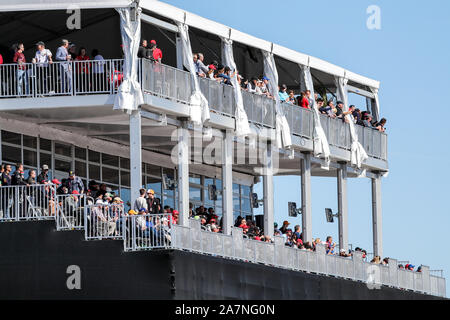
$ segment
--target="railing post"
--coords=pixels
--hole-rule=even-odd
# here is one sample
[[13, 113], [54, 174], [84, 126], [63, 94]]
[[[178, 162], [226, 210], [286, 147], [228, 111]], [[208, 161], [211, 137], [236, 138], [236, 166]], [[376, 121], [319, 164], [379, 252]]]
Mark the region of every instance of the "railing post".
[[132, 219], [131, 220], [132, 238], [131, 236], [132, 245], [131, 247], [132, 251], [136, 251], [136, 216], [134, 215], [129, 217]]

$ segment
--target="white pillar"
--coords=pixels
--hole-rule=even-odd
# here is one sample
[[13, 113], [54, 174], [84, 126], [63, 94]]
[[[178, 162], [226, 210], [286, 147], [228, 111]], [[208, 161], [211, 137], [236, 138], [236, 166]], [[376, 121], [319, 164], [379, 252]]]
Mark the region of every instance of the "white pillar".
[[312, 243], [312, 218], [311, 195], [311, 154], [305, 152], [303, 160], [301, 158], [301, 190], [302, 198], [301, 196], [302, 206], [302, 227], [303, 241], [304, 243], [308, 242], [308, 241]]
[[177, 34], [176, 39], [176, 56], [177, 68], [183, 70], [183, 50], [181, 36], [180, 38]]
[[273, 177], [273, 170], [272, 147], [271, 142], [268, 142], [266, 152], [266, 165], [263, 180], [264, 204], [264, 234], [268, 236], [273, 237], [274, 225], [274, 200]]
[[343, 162], [337, 170], [337, 178], [338, 200], [338, 212], [339, 214], [338, 219], [339, 241], [339, 249], [342, 250], [348, 251], [348, 209], [347, 186], [347, 165]]
[[187, 129], [185, 123], [182, 127], [177, 128], [178, 144], [177, 143], [178, 150], [178, 197], [179, 219], [179, 224], [183, 226], [188, 226], [189, 212], [189, 162], [190, 158], [189, 153], [189, 143], [190, 137]]
[[233, 225], [233, 188], [232, 173], [233, 151], [233, 135], [232, 131], [227, 130], [224, 134], [222, 142], [222, 197], [223, 219], [222, 221], [223, 225], [223, 233], [228, 235], [231, 234], [231, 228]]
[[130, 163], [131, 195], [132, 200], [139, 196], [139, 191], [142, 187], [142, 154], [141, 131], [141, 116], [140, 109], [133, 111], [129, 117], [129, 121], [130, 147]]
[[373, 251], [375, 256], [383, 257], [382, 231], [382, 215], [381, 192], [381, 176], [376, 178], [372, 178], [372, 210], [373, 232]]

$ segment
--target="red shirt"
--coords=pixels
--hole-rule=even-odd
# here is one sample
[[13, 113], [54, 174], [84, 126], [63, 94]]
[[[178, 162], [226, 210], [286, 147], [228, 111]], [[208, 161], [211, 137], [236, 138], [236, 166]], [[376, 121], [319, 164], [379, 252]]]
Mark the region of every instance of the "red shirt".
[[13, 62], [19, 64], [19, 69], [24, 70], [26, 69], [26, 67], [25, 65], [21, 65], [21, 63], [25, 64], [26, 63], [26, 59], [23, 53], [17, 51], [14, 56], [13, 58]]
[[[91, 63], [83, 62], [79, 62], [81, 63], [77, 63], [77, 69], [78, 73], [85, 73], [85, 74], [89, 73], [89, 64]], [[83, 56], [80, 55], [76, 57], [77, 62], [78, 61], [85, 61], [89, 60], [89, 57], [87, 55]]]
[[302, 97], [301, 103], [301, 107], [308, 109], [310, 108], [308, 99], [305, 96], [303, 99]]
[[161, 58], [162, 60], [162, 52], [159, 48], [155, 48], [153, 51], [153, 58], [158, 61], [160, 61], [157, 59]]
[[3, 58], [1, 54], [0, 55], [0, 64], [3, 64]]

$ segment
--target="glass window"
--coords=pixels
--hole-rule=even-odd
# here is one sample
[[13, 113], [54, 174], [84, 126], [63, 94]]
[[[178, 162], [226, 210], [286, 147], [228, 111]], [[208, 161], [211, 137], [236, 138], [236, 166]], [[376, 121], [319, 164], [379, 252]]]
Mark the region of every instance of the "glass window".
[[2, 142], [4, 142], [19, 145], [21, 145], [21, 135], [19, 134], [7, 131], [3, 131], [1, 132], [1, 136]]
[[66, 161], [58, 159], [55, 159], [55, 170], [64, 172], [68, 173], [71, 169], [71, 162]]
[[122, 171], [121, 169], [121, 185], [124, 186], [128, 186], [129, 188], [130, 184], [130, 173], [126, 171]]
[[40, 149], [42, 150], [51, 151], [51, 140], [46, 139], [42, 138], [40, 138]]
[[47, 165], [50, 169], [52, 168], [51, 157], [51, 155], [46, 153], [40, 153], [40, 163], [41, 169], [43, 165]]
[[128, 188], [120, 188], [120, 197], [123, 201], [125, 206], [126, 211], [130, 210], [131, 204], [131, 190]]
[[250, 197], [251, 187], [243, 185], [241, 185], [241, 194], [246, 197]]
[[190, 201], [201, 201], [201, 189], [199, 188], [194, 187], [190, 187], [189, 190], [190, 193], [189, 196]]
[[110, 155], [102, 153], [102, 165], [107, 165], [117, 167], [119, 166], [119, 157], [117, 156]]
[[29, 166], [36, 167], [37, 165], [37, 152], [35, 151], [31, 151], [24, 149], [23, 152], [23, 161], [24, 165]]
[[161, 181], [160, 179], [151, 177], [147, 177], [147, 180], [146, 189], [152, 189], [156, 192], [155, 193], [161, 194], [162, 190]]
[[89, 162], [94, 162], [99, 163], [100, 161], [100, 153], [98, 152], [94, 152], [96, 151], [89, 150], [88, 154], [89, 160]]
[[72, 147], [69, 145], [59, 143], [55, 143], [55, 154], [61, 155], [69, 157], [73, 156], [72, 155], [72, 151], [71, 153]]
[[37, 148], [37, 138], [35, 137], [30, 136], [26, 135], [23, 135], [23, 146], [35, 149]]
[[89, 179], [94, 180], [100, 180], [100, 166], [91, 164], [89, 164]]
[[86, 158], [86, 149], [84, 148], [75, 147], [75, 157], [79, 159], [85, 160]]
[[241, 198], [241, 201], [242, 209], [240, 210], [245, 211], [251, 213], [252, 209], [251, 211], [251, 206], [250, 199], [248, 198]]
[[239, 184], [237, 184], [233, 183], [233, 193], [238, 194], [240, 193]]
[[106, 167], [102, 167], [102, 179], [103, 181], [108, 183], [119, 184], [119, 171], [116, 169], [111, 169]]
[[175, 202], [174, 198], [170, 197], [164, 196], [163, 206], [171, 206], [169, 207], [174, 208], [175, 206]]
[[160, 167], [148, 164], [146, 164], [146, 172], [149, 176], [150, 175], [157, 177], [161, 177], [161, 169]]
[[189, 182], [192, 183], [199, 185], [201, 185], [201, 177], [200, 175], [190, 174], [189, 177]]
[[233, 210], [236, 211], [240, 211], [240, 201], [239, 197], [233, 197]]
[[85, 162], [75, 161], [75, 172], [77, 176], [83, 177], [87, 177], [86, 163]]
[[21, 162], [21, 148], [17, 147], [13, 147], [4, 145], [2, 145], [2, 155], [3, 159], [1, 160], [14, 163]]
[[[120, 158], [120, 165], [121, 169], [125, 169], [130, 170], [130, 163], [129, 159], [124, 158]], [[145, 168], [146, 167], [143, 167], [143, 172]]]

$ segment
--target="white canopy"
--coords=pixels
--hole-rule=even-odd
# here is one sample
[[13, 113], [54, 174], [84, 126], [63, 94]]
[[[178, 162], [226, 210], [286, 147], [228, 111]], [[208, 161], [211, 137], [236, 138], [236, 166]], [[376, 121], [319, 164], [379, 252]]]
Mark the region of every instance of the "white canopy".
[[116, 8], [127, 7], [134, 1], [130, 0], [16, 0], [12, 1], [6, 0], [0, 0], [0, 12], [14, 11], [51, 10], [66, 10], [69, 8], [73, 8], [77, 7], [81, 9], [91, 9], [112, 8]]

